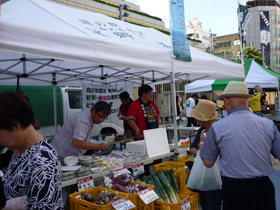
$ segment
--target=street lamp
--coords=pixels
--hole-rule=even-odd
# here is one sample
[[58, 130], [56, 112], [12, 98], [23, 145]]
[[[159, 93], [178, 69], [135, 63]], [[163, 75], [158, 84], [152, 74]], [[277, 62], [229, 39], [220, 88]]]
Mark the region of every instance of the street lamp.
[[125, 10], [129, 8], [130, 7], [126, 4], [122, 5], [124, 4], [120, 4], [119, 7], [119, 18], [122, 22], [123, 21], [123, 17], [128, 17], [129, 15], [129, 13], [125, 12], [123, 14], [123, 8]]
[[216, 41], [214, 40], [214, 36], [218, 36], [217, 35], [216, 33], [211, 33], [211, 30], [209, 30], [210, 34], [210, 42], [211, 46], [210, 49], [210, 53], [213, 54], [213, 41]]

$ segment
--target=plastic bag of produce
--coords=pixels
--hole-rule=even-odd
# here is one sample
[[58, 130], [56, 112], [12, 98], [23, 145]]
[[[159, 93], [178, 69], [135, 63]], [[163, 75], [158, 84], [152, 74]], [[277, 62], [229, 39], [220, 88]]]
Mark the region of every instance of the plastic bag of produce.
[[222, 189], [222, 182], [220, 174], [220, 168], [217, 160], [213, 167], [209, 168], [205, 167], [201, 158], [198, 151], [192, 168], [190, 174], [188, 178], [187, 187], [190, 188], [199, 190], [204, 191], [208, 191], [213, 190]]

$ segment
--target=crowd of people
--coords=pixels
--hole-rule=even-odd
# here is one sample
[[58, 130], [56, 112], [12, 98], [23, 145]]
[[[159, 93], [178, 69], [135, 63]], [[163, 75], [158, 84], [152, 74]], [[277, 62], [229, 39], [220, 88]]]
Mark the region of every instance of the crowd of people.
[[[204, 94], [199, 98], [195, 92], [185, 103], [185, 113], [189, 126], [201, 126], [190, 148], [190, 152], [194, 157], [199, 152], [205, 166], [211, 168], [219, 158], [221, 179], [223, 183], [222, 188], [210, 191], [199, 191], [202, 210], [260, 209], [275, 210], [275, 195], [274, 186], [268, 176], [273, 169], [270, 157], [270, 152], [275, 158], [280, 160], [280, 135], [278, 130], [271, 120], [260, 117], [260, 105], [263, 92], [258, 84], [250, 95], [245, 82], [229, 82], [223, 94], [219, 96], [218, 100], [224, 101], [224, 107], [228, 115], [224, 120], [216, 121], [217, 104], [208, 100]], [[91, 133], [94, 126], [103, 122], [111, 114], [111, 106], [102, 100], [94, 104], [90, 111], [83, 111], [72, 116], [61, 128], [50, 143], [41, 134], [36, 131], [38, 124], [28, 99], [22, 94], [14, 92], [2, 92], [0, 96], [0, 143], [9, 149], [14, 151], [9, 165], [0, 185], [0, 210], [6, 206], [21, 205], [20, 209], [64, 209], [61, 185], [61, 166], [65, 157], [83, 155], [89, 150], [107, 150], [109, 146], [105, 143], [97, 144], [91, 143]], [[138, 99], [134, 101], [127, 92], [122, 92], [120, 96], [121, 104], [118, 115], [119, 119], [123, 120], [124, 132], [127, 137], [133, 137], [136, 141], [144, 138], [143, 130], [159, 128], [160, 113], [158, 107], [152, 100], [152, 88], [148, 85], [143, 84], [138, 90]], [[176, 96], [177, 120], [178, 125], [182, 116], [179, 105], [180, 98]], [[146, 175], [150, 175], [149, 166], [145, 166]], [[159, 159], [152, 164], [157, 164], [163, 160]]]

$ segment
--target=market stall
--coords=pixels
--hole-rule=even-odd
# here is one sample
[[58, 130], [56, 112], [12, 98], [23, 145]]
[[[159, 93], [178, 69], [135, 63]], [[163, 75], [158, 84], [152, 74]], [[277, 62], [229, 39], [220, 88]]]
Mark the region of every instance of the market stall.
[[[192, 80], [202, 78], [216, 79], [221, 78], [244, 78], [242, 65], [230, 62], [190, 47], [193, 62], [176, 61], [172, 64], [171, 60], [170, 37], [154, 29], [142, 27], [130, 24], [99, 14], [90, 12], [43, 0], [10, 0], [1, 6], [0, 33], [0, 55], [1, 69], [0, 80], [2, 85], [9, 85], [13, 84], [22, 85], [54, 85], [58, 85], [81, 86], [84, 82], [101, 84], [108, 83], [115, 84], [122, 81], [132, 83], [136, 87], [143, 83], [150, 84], [172, 83], [173, 87], [175, 81]], [[167, 153], [151, 158], [160, 158], [178, 154], [179, 150], [177, 146], [174, 153]], [[67, 180], [63, 185], [77, 183], [77, 178]], [[153, 159], [147, 158], [147, 164], [152, 163]], [[175, 99], [175, 89], [171, 92]], [[110, 171], [102, 172], [99, 176]], [[171, 71], [173, 65], [174, 72]], [[175, 80], [171, 79], [174, 75]]]

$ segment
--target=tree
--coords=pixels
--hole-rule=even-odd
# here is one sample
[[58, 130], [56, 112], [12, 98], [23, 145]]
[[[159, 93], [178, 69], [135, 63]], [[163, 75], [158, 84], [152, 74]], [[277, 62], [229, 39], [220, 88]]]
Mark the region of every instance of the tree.
[[[247, 47], [243, 48], [244, 58], [244, 60], [247, 60], [252, 59], [256, 61], [258, 63], [262, 65], [262, 56], [258, 49], [254, 46], [250, 47]], [[240, 60], [240, 58], [236, 59], [239, 60]]]

